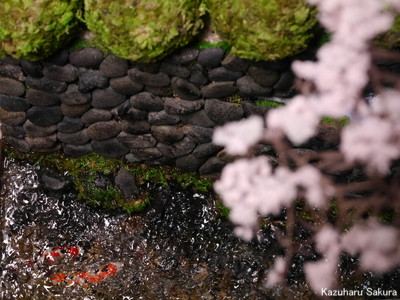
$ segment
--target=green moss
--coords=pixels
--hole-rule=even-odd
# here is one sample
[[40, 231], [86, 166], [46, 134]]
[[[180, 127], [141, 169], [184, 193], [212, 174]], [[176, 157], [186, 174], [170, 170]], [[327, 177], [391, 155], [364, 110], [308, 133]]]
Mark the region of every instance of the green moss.
[[71, 38], [79, 23], [76, 15], [81, 13], [83, 6], [83, 0], [1, 0], [0, 5], [0, 55], [8, 54], [16, 58], [35, 60], [41, 59], [51, 55], [59, 48], [65, 45]]
[[228, 207], [224, 206], [222, 202], [217, 200], [216, 199], [215, 204], [217, 207], [219, 212], [219, 216], [223, 218], [228, 218], [230, 213], [230, 209]]
[[193, 46], [195, 49], [200, 50], [212, 48], [223, 48], [225, 52], [226, 53], [230, 53], [232, 47], [230, 44], [223, 42], [218, 42], [214, 43], [208, 42], [200, 42], [200, 43]]
[[102, 0], [85, 0], [85, 13], [84, 18], [88, 28], [94, 33], [97, 40], [106, 48], [119, 57], [141, 62], [151, 62], [162, 58], [174, 51], [176, 49], [189, 43], [196, 34], [200, 31], [203, 26], [203, 22], [201, 17], [206, 13], [201, 0], [184, 0], [178, 1], [166, 0], [160, 1], [148, 0], [134, 1], [122, 0], [118, 1]]
[[321, 122], [327, 124], [334, 125], [338, 125], [343, 127], [344, 126], [348, 125], [350, 122], [350, 118], [346, 116], [339, 119], [334, 119], [330, 117], [322, 117]]
[[284, 103], [276, 102], [278, 101], [268, 100], [257, 100], [255, 101], [256, 105], [264, 107], [275, 108], [280, 107], [284, 105]]
[[399, 48], [400, 46], [400, 15], [397, 15], [397, 16], [394, 21], [394, 23], [391, 29], [387, 32], [377, 37], [374, 42], [378, 46], [391, 49], [392, 48]]
[[317, 23], [315, 16], [316, 10], [306, 5], [306, 0], [244, 0], [240, 1], [234, 0], [208, 0], [206, 1], [214, 27], [221, 38], [225, 42], [232, 45], [231, 54], [236, 55], [242, 58], [260, 60], [274, 60], [293, 55], [307, 48], [307, 44], [313, 35], [312, 31]]

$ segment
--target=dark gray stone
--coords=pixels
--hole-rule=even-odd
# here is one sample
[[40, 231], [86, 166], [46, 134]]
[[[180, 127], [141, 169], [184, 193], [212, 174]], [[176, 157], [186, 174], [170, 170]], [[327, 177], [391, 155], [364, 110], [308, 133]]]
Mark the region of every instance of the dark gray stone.
[[225, 82], [213, 82], [201, 88], [201, 92], [204, 98], [224, 98], [230, 96], [238, 91], [235, 85], [235, 82], [231, 81], [227, 81]]
[[204, 67], [211, 68], [219, 66], [224, 55], [224, 50], [221, 48], [209, 48], [207, 49], [201, 50], [196, 61]]
[[112, 120], [110, 121], [102, 122], [98, 122], [94, 123], [87, 128], [88, 136], [93, 140], [104, 140], [109, 139], [113, 137], [116, 137], [121, 131], [121, 127], [119, 123], [116, 121]]
[[126, 98], [124, 97], [126, 96], [117, 93], [111, 88], [109, 86], [109, 88], [101, 90], [97, 90], [93, 91], [92, 96], [92, 106], [96, 108], [111, 108], [116, 106], [124, 102]]
[[0, 93], [6, 94], [14, 96], [20, 96], [24, 95], [25, 91], [25, 87], [23, 83], [14, 79], [4, 77], [0, 77]]
[[44, 188], [49, 190], [56, 191], [60, 191], [67, 187], [70, 183], [70, 181], [66, 177], [54, 174], [49, 173], [47, 174], [42, 174], [41, 178]]
[[212, 137], [214, 130], [211, 128], [206, 128], [198, 126], [192, 125], [186, 125], [182, 127], [182, 129], [187, 136], [189, 136], [194, 139], [194, 141], [200, 144], [208, 143], [212, 141]]
[[20, 111], [27, 111], [30, 106], [30, 105], [24, 98], [6, 95], [1, 95], [0, 93], [0, 107], [8, 111], [15, 111], [13, 112]]
[[157, 96], [164, 97], [169, 97], [173, 95], [173, 91], [171, 86], [167, 86], [163, 87], [152, 86], [146, 85], [144, 89], [145, 89], [145, 91]]
[[79, 91], [78, 86], [79, 85], [74, 84], [70, 84], [66, 92], [60, 95], [61, 102], [64, 104], [73, 106], [76, 105], [83, 105], [89, 103], [91, 100], [91, 94], [89, 93], [83, 93]]
[[159, 73], [154, 74], [143, 72], [135, 68], [134, 69], [130, 69], [128, 72], [128, 76], [134, 81], [141, 84], [153, 86], [168, 86], [170, 83], [170, 79], [168, 75], [164, 73], [159, 72]]
[[6, 64], [19, 65], [19, 60], [16, 59], [8, 55], [5, 57], [0, 58], [0, 64]]
[[0, 76], [2, 76], [18, 80], [19, 81], [24, 81], [25, 79], [25, 77], [22, 71], [22, 70], [21, 66], [17, 65], [7, 64], [0, 64]]
[[197, 49], [189, 48], [184, 48], [176, 52], [167, 58], [166, 59], [167, 62], [173, 64], [181, 65], [185, 65], [195, 60], [198, 56], [199, 52]]
[[63, 151], [66, 155], [75, 157], [78, 156], [79, 156], [93, 152], [93, 150], [90, 142], [86, 144], [82, 145], [75, 145], [65, 144], [63, 147]]
[[291, 64], [291, 60], [290, 58], [286, 58], [284, 59], [272, 61], [266, 61], [262, 60], [258, 61], [251, 61], [251, 64], [258, 66], [262, 68], [277, 71], [283, 71], [289, 69]]
[[126, 115], [131, 107], [130, 102], [129, 100], [125, 100], [124, 102], [116, 107], [112, 108], [110, 112], [111, 112], [111, 114], [115, 119], [119, 120]]
[[110, 81], [110, 85], [113, 90], [118, 93], [124, 95], [130, 96], [138, 93], [142, 91], [144, 87], [143, 85], [135, 82], [131, 80], [128, 76], [123, 76], [125, 77], [116, 78], [112, 78]]
[[174, 156], [178, 157], [183, 156], [192, 152], [196, 145], [195, 141], [189, 136], [185, 136], [183, 139], [172, 145], [171, 146], [171, 152]]
[[162, 99], [160, 97], [152, 95], [152, 94], [147, 92], [143, 92], [133, 96], [130, 99], [131, 106], [137, 109], [148, 111], [161, 111], [164, 107], [164, 103]]
[[203, 163], [204, 163], [205, 159], [196, 157], [191, 154], [188, 155], [180, 157], [176, 160], [176, 166], [181, 169], [187, 172], [197, 172]]
[[57, 125], [43, 126], [39, 126], [35, 124], [28, 120], [27, 120], [23, 126], [23, 128], [25, 132], [28, 136], [37, 137], [43, 137], [48, 136], [54, 133], [57, 129]]
[[21, 65], [24, 72], [29, 76], [37, 78], [43, 76], [43, 67], [40, 62], [36, 62], [25, 60], [21, 60]]
[[83, 67], [96, 67], [102, 62], [103, 58], [103, 53], [98, 49], [88, 47], [90, 48], [86, 48], [79, 50], [73, 51], [69, 56], [70, 63], [71, 63], [76, 66]]
[[27, 91], [26, 98], [27, 101], [34, 106], [53, 106], [59, 104], [60, 98], [60, 94], [50, 93], [44, 91], [31, 88]]
[[34, 107], [30, 108], [27, 112], [27, 118], [33, 123], [39, 126], [48, 126], [56, 124], [61, 121], [63, 117], [61, 113], [60, 108], [59, 106], [53, 106], [49, 107]]
[[221, 150], [222, 150], [223, 147], [216, 145], [212, 143], [205, 143], [207, 144], [202, 144], [196, 147], [193, 152], [193, 155], [198, 158], [207, 158], [214, 155]]
[[183, 78], [186, 78], [190, 76], [190, 71], [188, 67], [175, 64], [169, 64], [171, 63], [162, 62], [160, 68], [160, 72], [162, 72], [167, 74], [171, 76], [175, 76]]
[[142, 161], [138, 158], [136, 157], [131, 153], [129, 153], [125, 155], [125, 160], [126, 158], [127, 162], [132, 163], [136, 163]]
[[1, 128], [2, 132], [5, 136], [10, 136], [16, 138], [24, 138], [26, 135], [24, 130], [22, 126], [11, 126], [6, 124], [2, 124]]
[[44, 77], [40, 78], [27, 77], [26, 80], [26, 85], [30, 87], [31, 88], [33, 88], [41, 90], [52, 93], [63, 93], [67, 88], [67, 83], [65, 82], [52, 80], [48, 78]]
[[169, 145], [161, 143], [157, 143], [157, 147], [156, 147], [162, 154], [166, 159], [173, 159], [177, 157], [171, 152], [171, 145]]
[[148, 120], [151, 125], [174, 125], [179, 123], [181, 119], [180, 120], [180, 116], [176, 115], [171, 115], [162, 110], [163, 111], [155, 112], [150, 112], [148, 116]]
[[132, 148], [142, 149], [145, 148], [150, 148], [155, 146], [157, 142], [153, 137], [151, 134], [139, 135], [134, 135], [123, 132], [121, 132], [117, 137], [118, 141], [127, 147]]
[[101, 75], [101, 73], [97, 70], [85, 70], [80, 73], [79, 78], [78, 86], [80, 91], [84, 93], [90, 92], [91, 91], [97, 88], [99, 89], [103, 89], [107, 87], [109, 83], [109, 79]]
[[164, 125], [165, 126], [152, 126], [151, 129], [151, 133], [154, 138], [159, 142], [166, 144], [171, 144], [181, 140], [184, 136], [184, 134], [180, 128], [180, 127]]
[[9, 136], [5, 136], [4, 138], [5, 142], [13, 147], [17, 150], [23, 153], [27, 153], [31, 151], [29, 144], [24, 140], [26, 139], [19, 139]]
[[57, 124], [57, 129], [59, 132], [66, 133], [71, 133], [76, 132], [80, 130], [85, 126], [80, 118], [76, 118], [64, 117], [64, 118], [61, 122]]
[[263, 116], [268, 112], [269, 108], [256, 105], [250, 103], [245, 101], [244, 103], [243, 101], [242, 107], [244, 111], [244, 116], [247, 117], [251, 116], [252, 115], [258, 115]]
[[132, 149], [131, 152], [137, 159], [146, 161], [149, 160], [153, 160], [162, 156], [162, 153], [156, 148], [147, 148], [143, 149]]
[[136, 121], [147, 120], [148, 114], [148, 112], [131, 107], [126, 114], [126, 115], [123, 116], [122, 119], [132, 121]]
[[55, 147], [57, 143], [57, 136], [56, 134], [52, 134], [52, 135], [44, 137], [26, 137], [25, 139], [28, 144], [33, 151], [52, 151]]
[[71, 118], [75, 118], [80, 117], [86, 112], [90, 109], [91, 105], [89, 103], [87, 104], [79, 105], [69, 106], [71, 105], [61, 104], [61, 111], [63, 115]]
[[195, 84], [202, 85], [206, 84], [209, 82], [208, 78], [205, 73], [204, 67], [199, 64], [196, 64], [192, 66], [190, 70], [191, 72], [191, 74], [189, 78], [189, 81]]
[[210, 81], [234, 81], [238, 79], [243, 76], [242, 72], [233, 71], [226, 68], [222, 66], [223, 67], [218, 67], [213, 69], [208, 72], [208, 76]]
[[273, 86], [274, 90], [279, 91], [286, 91], [293, 87], [294, 83], [294, 75], [292, 71], [286, 71], [282, 73], [277, 83]]
[[270, 87], [274, 85], [278, 80], [280, 76], [279, 72], [258, 67], [253, 65], [249, 67], [248, 72], [254, 80], [254, 81], [262, 86], [266, 87]]
[[68, 49], [62, 49], [49, 57], [45, 59], [45, 62], [51, 64], [61, 66], [65, 66], [63, 65], [67, 64], [69, 57], [69, 53]]
[[176, 77], [174, 77], [171, 81], [171, 85], [173, 90], [176, 94], [179, 97], [186, 100], [194, 100], [199, 99], [201, 94], [199, 89], [192, 83], [184, 79]]
[[60, 81], [71, 82], [75, 81], [78, 77], [78, 71], [76, 67], [70, 64], [68, 64], [64, 66], [52, 65], [46, 65], [43, 71], [44, 76], [52, 80]]
[[89, 125], [95, 123], [95, 122], [108, 121], [112, 119], [112, 115], [110, 111], [109, 110], [93, 108], [93, 109], [88, 110], [87, 112], [82, 115], [81, 120], [84, 124]]
[[186, 124], [196, 125], [199, 126], [211, 128], [215, 126], [215, 122], [210, 119], [207, 115], [204, 110], [200, 110], [189, 114], [182, 115], [180, 116], [183, 123]]
[[237, 86], [239, 90], [239, 94], [244, 97], [251, 97], [268, 96], [272, 94], [272, 88], [268, 87], [264, 87], [255, 82], [254, 80], [251, 76], [247, 75], [237, 80]]
[[226, 102], [215, 99], [210, 99], [205, 101], [204, 109], [209, 118], [215, 122], [220, 125], [233, 121], [241, 119], [244, 113], [242, 108], [237, 106], [236, 104]]
[[121, 123], [121, 127], [124, 132], [131, 134], [142, 134], [149, 133], [150, 131], [150, 124], [146, 121], [145, 120], [141, 121], [132, 121], [122, 120]]
[[100, 65], [99, 69], [101, 73], [103, 76], [112, 78], [116, 77], [120, 77], [126, 75], [129, 65], [128, 61], [124, 59], [114, 56], [116, 55], [110, 54], [104, 59]]
[[200, 167], [199, 172], [200, 174], [205, 175], [209, 175], [213, 174], [220, 173], [226, 164], [227, 163], [223, 161], [216, 157], [212, 157], [209, 159]]
[[156, 61], [154, 62], [143, 63], [141, 62], [132, 62], [131, 66], [145, 73], [157, 74], [158, 73], [160, 69], [161, 61]]
[[125, 199], [130, 199], [135, 196], [139, 194], [139, 190], [136, 184], [136, 180], [135, 176], [125, 169], [120, 169], [114, 179], [116, 185], [121, 191]]
[[228, 54], [223, 60], [222, 59], [221, 65], [233, 71], [240, 72], [245, 72], [247, 69], [249, 65], [248, 61], [244, 59], [234, 56]]
[[8, 111], [0, 109], [0, 123], [7, 124], [13, 126], [18, 126], [23, 124], [26, 120], [26, 114], [25, 112], [17, 111], [18, 112]]
[[191, 113], [201, 109], [202, 108], [204, 104], [204, 100], [197, 100], [193, 101], [183, 100], [179, 98], [166, 98], [164, 101], [164, 108], [166, 113], [173, 115], [181, 115]]
[[117, 138], [111, 138], [113, 139], [98, 141], [92, 141], [92, 147], [94, 151], [98, 153], [107, 157], [113, 158], [117, 158], [121, 157], [129, 152], [129, 149], [118, 141]]
[[77, 145], [83, 145], [89, 142], [90, 140], [89, 136], [88, 135], [87, 129], [84, 129], [79, 131], [71, 133], [66, 133], [58, 132], [57, 136], [60, 141], [66, 144]]

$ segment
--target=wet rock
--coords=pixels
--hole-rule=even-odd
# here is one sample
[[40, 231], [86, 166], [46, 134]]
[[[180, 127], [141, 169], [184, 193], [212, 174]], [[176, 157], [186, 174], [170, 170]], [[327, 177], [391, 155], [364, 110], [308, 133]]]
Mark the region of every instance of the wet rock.
[[205, 143], [207, 144], [202, 144], [196, 147], [193, 152], [193, 155], [198, 158], [206, 158], [211, 156], [215, 154], [221, 150], [223, 148], [220, 146], [216, 145], [212, 143]]
[[138, 135], [134, 135], [126, 133], [127, 132], [121, 132], [117, 137], [118, 141], [127, 147], [132, 148], [138, 148], [140, 149], [153, 147], [155, 146], [157, 142], [153, 137], [151, 134]]
[[156, 112], [150, 112], [148, 116], [148, 120], [151, 125], [174, 125], [179, 123], [181, 119], [180, 118], [178, 115], [173, 115], [169, 114], [163, 110], [162, 111]]
[[151, 111], [159, 111], [163, 110], [164, 106], [164, 102], [163, 101], [160, 97], [152, 95], [152, 94], [147, 92], [143, 92], [133, 96], [130, 98], [130, 102], [132, 106], [133, 107], [140, 110]]
[[43, 66], [39, 63], [41, 62], [36, 62], [25, 60], [21, 60], [21, 66], [24, 72], [29, 76], [37, 78], [43, 76]]
[[136, 179], [134, 175], [133, 175], [128, 171], [124, 169], [120, 169], [114, 179], [116, 185], [121, 191], [125, 199], [130, 199], [135, 196], [139, 194], [139, 190], [136, 184]]
[[196, 64], [192, 66], [190, 70], [191, 72], [191, 74], [189, 78], [189, 81], [195, 84], [203, 85], [208, 83], [209, 82], [208, 78], [205, 73], [204, 67], [199, 64]]
[[186, 125], [182, 127], [182, 129], [187, 136], [189, 136], [195, 140], [198, 144], [202, 144], [211, 142], [213, 133], [215, 131], [211, 128], [206, 128], [198, 126], [192, 125]]
[[107, 87], [109, 83], [109, 82], [108, 78], [104, 77], [98, 70], [85, 70], [80, 73], [79, 78], [78, 86], [80, 92], [85, 93], [89, 92], [97, 88], [99, 89], [103, 89]]
[[216, 157], [211, 157], [200, 167], [199, 172], [200, 174], [205, 175], [209, 175], [217, 173], [220, 173], [225, 165], [226, 165], [226, 162], [223, 161]]
[[173, 91], [171, 87], [171, 86], [162, 87], [152, 86], [146, 85], [144, 89], [145, 89], [145, 91], [157, 96], [164, 97], [169, 97], [173, 95]]
[[73, 156], [78, 156], [86, 154], [93, 152], [93, 150], [90, 142], [86, 144], [82, 145], [77, 145], [65, 144], [63, 147], [63, 151], [66, 155]]
[[258, 67], [253, 65], [249, 67], [248, 72], [255, 82], [265, 87], [270, 87], [274, 85], [278, 80], [280, 76], [280, 74], [276, 71], [266, 69]]
[[117, 93], [111, 88], [106, 88], [108, 89], [99, 90], [95, 90], [92, 94], [92, 106], [96, 108], [111, 108], [116, 106], [124, 102], [126, 98], [122, 95]]
[[63, 115], [72, 118], [74, 118], [82, 116], [84, 113], [90, 109], [91, 105], [88, 103], [89, 104], [78, 105], [70, 106], [72, 105], [61, 104], [61, 111]]
[[111, 139], [98, 141], [92, 141], [92, 147], [94, 151], [98, 153], [107, 157], [113, 158], [117, 158], [122, 156], [128, 153], [129, 151], [128, 147], [125, 146], [118, 141], [116, 137]]
[[244, 59], [234, 56], [228, 54], [223, 60], [220, 64], [230, 70], [238, 72], [242, 72], [246, 71], [249, 65], [248, 61]]
[[52, 80], [48, 78], [44, 77], [40, 78], [27, 77], [26, 81], [26, 85], [30, 87], [31, 88], [33, 88], [41, 90], [52, 93], [63, 93], [67, 88], [67, 83], [65, 82]]
[[1, 95], [0, 93], [0, 107], [4, 109], [4, 110], [17, 112], [18, 111], [25, 111], [29, 109], [30, 105], [24, 98], [6, 95]]
[[126, 75], [129, 65], [127, 60], [120, 58], [119, 58], [112, 54], [110, 54], [104, 59], [100, 65], [99, 69], [102, 75], [106, 77], [120, 77]]
[[76, 67], [71, 65], [72, 64], [68, 64], [64, 66], [52, 65], [46, 65], [43, 71], [44, 76], [52, 80], [60, 81], [71, 82], [75, 81], [78, 77], [78, 71]]
[[5, 142], [13, 147], [17, 150], [23, 153], [27, 153], [31, 151], [29, 144], [24, 140], [26, 139], [20, 139], [9, 136], [5, 136], [4, 138]]
[[109, 110], [94, 108], [89, 110], [82, 115], [81, 120], [85, 125], [89, 125], [95, 123], [95, 122], [108, 121], [112, 119], [112, 115], [110, 111]]
[[25, 92], [25, 88], [24, 84], [16, 80], [9, 78], [4, 77], [0, 77], [0, 93], [6, 94], [14, 96], [22, 96]]
[[154, 138], [159, 142], [167, 144], [171, 144], [180, 140], [184, 137], [184, 134], [180, 128], [175, 126], [152, 126], [151, 129], [151, 133]]
[[209, 71], [208, 76], [210, 81], [234, 81], [238, 79], [243, 76], [242, 72], [233, 71], [228, 69], [224, 67], [218, 67]]
[[2, 132], [5, 136], [11, 136], [15, 138], [24, 138], [26, 135], [24, 130], [22, 126], [13, 126], [5, 124], [2, 124], [1, 128]]
[[170, 83], [170, 79], [168, 75], [160, 72], [155, 74], [147, 73], [134, 68], [135, 69], [130, 69], [128, 72], [128, 76], [134, 81], [140, 84], [148, 85], [153, 86], [168, 86]]
[[167, 74], [171, 76], [175, 76], [183, 78], [186, 78], [190, 76], [190, 71], [188, 67], [175, 64], [174, 64], [163, 62], [160, 67], [160, 72], [166, 73]]
[[294, 77], [295, 79], [293, 72], [289, 71], [286, 71], [282, 73], [278, 81], [273, 87], [276, 91], [286, 91], [293, 87], [294, 83]]
[[189, 172], [197, 172], [203, 163], [204, 163], [205, 159], [195, 157], [194, 155], [190, 154], [185, 156], [179, 157], [176, 161], [176, 166], [184, 171]]
[[72, 133], [80, 130], [85, 126], [80, 118], [76, 118], [64, 117], [62, 121], [61, 122], [57, 124], [57, 129], [59, 132], [66, 133]]
[[74, 51], [69, 55], [69, 59], [72, 64], [79, 67], [92, 67], [92, 68], [96, 67], [102, 62], [103, 58], [103, 53], [98, 49], [89, 47], [83, 49]]
[[201, 88], [201, 94], [202, 94], [204, 98], [224, 98], [230, 96], [236, 92], [237, 90], [236, 85], [235, 87], [235, 82], [231, 81], [228, 81], [224, 82], [213, 82]]
[[89, 103], [91, 100], [91, 94], [89, 93], [83, 93], [79, 91], [78, 86], [79, 85], [74, 84], [70, 84], [66, 92], [60, 95], [60, 98], [63, 104], [74, 106], [75, 105], [83, 105]]
[[177, 95], [179, 97], [186, 100], [194, 100], [199, 99], [201, 94], [199, 89], [192, 83], [184, 79], [176, 77], [174, 77], [171, 81], [171, 85], [173, 90]]
[[142, 91], [144, 87], [143, 85], [133, 81], [127, 76], [123, 76], [125, 77], [116, 78], [112, 78], [110, 81], [110, 85], [113, 90], [118, 93], [123, 95], [130, 96], [138, 93]]
[[63, 66], [68, 63], [69, 53], [68, 49], [63, 49], [59, 51], [47, 58], [45, 60], [46, 63], [61, 66]]
[[35, 106], [53, 106], [59, 104], [60, 98], [60, 94], [50, 93], [44, 91], [31, 88], [27, 92], [26, 96], [26, 100], [31, 104]]
[[244, 97], [250, 97], [267, 96], [271, 95], [273, 90], [269, 87], [264, 87], [255, 82], [253, 78], [251, 76], [247, 75], [237, 80], [237, 86], [239, 90], [239, 94]]
[[237, 106], [236, 104], [226, 102], [215, 99], [210, 99], [205, 101], [204, 109], [208, 117], [216, 123], [221, 125], [231, 121], [233, 121], [241, 119], [244, 113], [242, 108]]
[[115, 121], [108, 121], [104, 122], [98, 122], [94, 123], [87, 128], [88, 136], [93, 140], [102, 140], [109, 139], [113, 137], [116, 137], [121, 131], [121, 127], [119, 123]]
[[198, 56], [199, 52], [197, 49], [189, 48], [184, 48], [176, 52], [167, 58], [166, 59], [167, 62], [173, 64], [184, 65], [189, 63], [195, 60]]
[[203, 67], [211, 68], [219, 66], [224, 55], [224, 50], [221, 48], [210, 48], [202, 50], [201, 50], [198, 56], [197, 61], [200, 65], [205, 66]]
[[251, 116], [252, 115], [256, 115], [265, 116], [269, 109], [268, 107], [264, 107], [253, 104], [250, 103], [245, 101], [244, 103], [243, 101], [242, 108], [243, 108], [245, 117]]
[[83, 145], [89, 142], [90, 140], [87, 130], [88, 129], [84, 129], [79, 131], [71, 133], [66, 133], [58, 132], [57, 136], [60, 141], [66, 144], [79, 145]]
[[30, 108], [27, 112], [27, 118], [33, 123], [39, 126], [48, 126], [56, 124], [61, 121], [63, 117], [59, 106], [53, 106], [49, 107], [34, 107]]
[[210, 119], [207, 115], [204, 110], [200, 110], [195, 112], [183, 115], [180, 116], [183, 123], [193, 125], [211, 128], [215, 126], [215, 122]]
[[7, 64], [0, 64], [0, 76], [2, 76], [14, 79], [20, 81], [24, 81], [25, 79], [25, 77], [22, 71], [22, 70], [21, 66], [17, 65]]
[[202, 108], [204, 104], [204, 100], [197, 100], [193, 101], [183, 100], [179, 98], [166, 98], [164, 102], [164, 108], [166, 113], [173, 115], [181, 115], [191, 113], [201, 109]]
[[57, 129], [57, 125], [43, 126], [39, 126], [35, 124], [28, 120], [27, 120], [23, 126], [23, 128], [26, 134], [33, 137], [43, 137], [48, 136], [54, 133]]
[[42, 150], [49, 151], [56, 146], [57, 140], [57, 136], [56, 134], [52, 134], [52, 135], [44, 137], [26, 137], [26, 141], [30, 147], [32, 151], [40, 151]]
[[131, 107], [123, 117], [121, 117], [125, 120], [136, 121], [144, 120], [147, 120], [148, 112]]
[[146, 148], [144, 149], [132, 149], [131, 152], [135, 158], [136, 157], [139, 160], [144, 160], [144, 161], [157, 159], [158, 158], [162, 156], [161, 152], [156, 148]]
[[11, 126], [18, 126], [23, 124], [26, 120], [26, 113], [17, 111], [17, 112], [1, 110], [0, 108], [0, 123], [7, 124]]
[[192, 152], [196, 145], [195, 141], [189, 136], [185, 136], [183, 139], [176, 143], [171, 146], [171, 153], [175, 156], [177, 157], [182, 156], [188, 154]]
[[121, 127], [124, 132], [132, 134], [140, 134], [149, 133], [150, 131], [150, 124], [146, 121], [145, 120], [139, 121], [132, 121], [122, 120], [121, 123]]

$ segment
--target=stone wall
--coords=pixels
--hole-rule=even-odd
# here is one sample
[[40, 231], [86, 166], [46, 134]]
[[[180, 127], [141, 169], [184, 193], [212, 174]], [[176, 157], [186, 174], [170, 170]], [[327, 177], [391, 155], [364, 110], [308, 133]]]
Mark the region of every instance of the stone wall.
[[290, 70], [290, 60], [276, 62], [250, 61], [226, 55], [221, 47], [200, 50], [185, 48], [157, 63], [142, 64], [132, 62], [110, 55], [104, 56], [100, 50], [93, 48], [72, 51], [64, 50], [43, 61], [36, 62], [6, 58], [0, 60], [0, 120], [5, 141], [19, 151], [55, 151], [61, 149], [66, 155], [76, 156], [94, 151], [108, 157], [124, 157], [130, 162], [143, 162], [149, 164], [174, 165], [187, 171], [199, 171], [202, 175], [218, 172], [227, 161], [221, 148], [211, 143], [214, 127], [255, 114], [264, 114], [267, 108], [255, 105], [254, 100], [274, 96], [287, 96], [293, 93], [293, 75]]

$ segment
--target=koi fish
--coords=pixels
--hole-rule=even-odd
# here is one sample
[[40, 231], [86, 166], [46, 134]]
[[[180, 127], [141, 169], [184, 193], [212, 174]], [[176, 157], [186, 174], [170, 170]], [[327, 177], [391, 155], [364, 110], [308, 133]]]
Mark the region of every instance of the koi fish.
[[39, 261], [43, 262], [46, 261], [51, 263], [55, 263], [57, 259], [61, 259], [66, 256], [71, 257], [76, 257], [83, 254], [83, 250], [81, 247], [77, 246], [68, 246], [60, 247], [62, 246], [58, 246], [45, 250], [39, 250]]
[[62, 273], [57, 273], [52, 275], [50, 279], [54, 285], [62, 284], [73, 285], [75, 284], [85, 286], [92, 284], [96, 285], [104, 281], [113, 276], [121, 269], [122, 265], [121, 263], [110, 263], [100, 267], [93, 272], [91, 271], [87, 271], [68, 274]]

